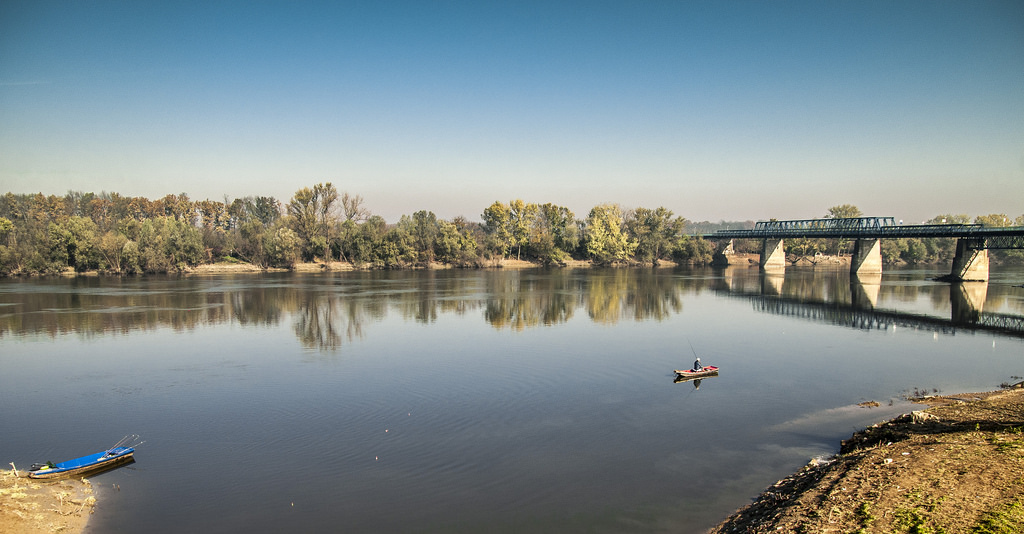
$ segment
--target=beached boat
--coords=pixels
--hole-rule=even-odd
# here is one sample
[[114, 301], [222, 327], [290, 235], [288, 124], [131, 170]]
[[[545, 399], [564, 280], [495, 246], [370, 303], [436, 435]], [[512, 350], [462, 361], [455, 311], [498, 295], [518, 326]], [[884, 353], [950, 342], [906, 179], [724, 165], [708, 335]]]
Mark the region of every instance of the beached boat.
[[718, 375], [719, 368], [715, 366], [705, 366], [699, 371], [695, 371], [691, 369], [685, 370], [677, 370], [673, 371], [677, 374], [676, 382], [680, 381], [714, 376]]
[[132, 462], [136, 445], [128, 446], [130, 441], [136, 440], [139, 436], [132, 436], [129, 440], [128, 436], [113, 447], [104, 451], [57, 463], [50, 462], [32, 465], [28, 474], [29, 478], [44, 479], [67, 477], [88, 473], [94, 473]]

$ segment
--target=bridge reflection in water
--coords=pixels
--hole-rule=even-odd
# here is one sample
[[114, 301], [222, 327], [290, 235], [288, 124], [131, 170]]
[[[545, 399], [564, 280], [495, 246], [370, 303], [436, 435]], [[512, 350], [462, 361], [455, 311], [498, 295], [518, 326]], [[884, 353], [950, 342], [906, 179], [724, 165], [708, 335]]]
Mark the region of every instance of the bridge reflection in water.
[[881, 283], [881, 274], [865, 276], [849, 276], [849, 299], [828, 299], [802, 292], [800, 297], [789, 295], [783, 291], [784, 282], [788, 282], [782, 274], [760, 272], [756, 284], [752, 284], [748, 268], [728, 269], [724, 270], [723, 284], [715, 288], [717, 295], [750, 300], [754, 311], [858, 329], [873, 330], [888, 330], [903, 328], [954, 335], [960, 332], [983, 331], [1024, 338], [1024, 316], [998, 313], [985, 313], [983, 309], [988, 291], [989, 282], [969, 282], [948, 284], [951, 317], [947, 318], [892, 309], [877, 309]]

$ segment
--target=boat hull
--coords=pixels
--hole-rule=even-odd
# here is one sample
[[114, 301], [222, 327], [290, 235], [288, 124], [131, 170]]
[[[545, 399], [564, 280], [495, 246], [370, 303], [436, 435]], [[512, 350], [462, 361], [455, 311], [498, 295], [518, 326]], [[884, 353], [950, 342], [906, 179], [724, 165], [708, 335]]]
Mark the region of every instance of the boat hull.
[[68, 477], [91, 473], [101, 472], [118, 466], [133, 462], [134, 447], [119, 447], [113, 449], [54, 464], [54, 467], [45, 467], [40, 469], [29, 471], [28, 476], [35, 479], [51, 479]]
[[705, 366], [701, 371], [687, 370], [675, 370], [677, 377], [677, 381], [688, 380], [713, 376], [717, 376], [719, 371], [717, 367], [713, 366]]

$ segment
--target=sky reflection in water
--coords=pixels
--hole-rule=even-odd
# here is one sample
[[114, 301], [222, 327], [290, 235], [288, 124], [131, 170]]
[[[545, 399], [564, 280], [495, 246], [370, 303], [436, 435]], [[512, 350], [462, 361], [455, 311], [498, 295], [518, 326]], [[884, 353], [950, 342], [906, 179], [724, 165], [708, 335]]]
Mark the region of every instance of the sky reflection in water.
[[[1, 453], [20, 464], [77, 456], [108, 445], [130, 431], [147, 439], [136, 464], [95, 478], [102, 505], [91, 520], [99, 531], [351, 531], [651, 531], [700, 532], [815, 455], [829, 454], [854, 430], [907, 408], [900, 397], [914, 389], [950, 391], [991, 389], [1023, 372], [1021, 331], [977, 325], [980, 319], [1024, 316], [1023, 271], [1008, 270], [981, 292], [928, 281], [929, 271], [891, 271], [876, 283], [851, 284], [846, 272], [792, 269], [783, 277], [766, 277], [753, 270], [454, 271], [189, 278], [8, 280], [0, 283], [1, 398], [3, 427], [31, 429], [5, 436]], [[672, 370], [691, 364], [694, 351], [724, 371], [700, 384], [674, 383]], [[862, 400], [878, 400], [880, 409], [855, 407]]]

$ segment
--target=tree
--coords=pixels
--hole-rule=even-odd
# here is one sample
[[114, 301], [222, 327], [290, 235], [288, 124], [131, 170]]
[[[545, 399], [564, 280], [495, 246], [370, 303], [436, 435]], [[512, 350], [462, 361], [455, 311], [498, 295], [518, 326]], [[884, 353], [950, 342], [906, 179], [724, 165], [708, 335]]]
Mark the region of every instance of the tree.
[[637, 244], [636, 249], [637, 256], [639, 260], [656, 262], [669, 252], [679, 240], [686, 223], [685, 219], [678, 217], [673, 219], [673, 213], [662, 206], [654, 210], [643, 208], [637, 208], [630, 212], [626, 220], [626, 228]]
[[715, 248], [711, 242], [699, 237], [682, 236], [672, 251], [674, 261], [681, 263], [707, 264], [712, 261]]
[[72, 216], [65, 221], [58, 223], [50, 223], [49, 227], [51, 259], [54, 263], [54, 268], [60, 270], [66, 267], [71, 267], [80, 272], [97, 268], [99, 256], [97, 250], [98, 241], [96, 224], [90, 219], [79, 216]]
[[1009, 217], [1004, 214], [990, 214], [988, 215], [982, 215], [975, 218], [975, 224], [981, 224], [987, 227], [1002, 227], [1011, 226], [1011, 221]]
[[574, 213], [567, 208], [548, 203], [539, 206], [530, 236], [530, 247], [539, 259], [547, 263], [561, 262], [569, 258], [571, 253], [575, 251], [579, 244], [579, 234]]
[[341, 205], [343, 216], [346, 221], [362, 222], [368, 219], [371, 214], [368, 209], [363, 207], [363, 198], [359, 195], [351, 195], [346, 192], [341, 195]]
[[125, 247], [129, 241], [122, 233], [112, 230], [105, 233], [100, 239], [98, 248], [104, 260], [106, 267], [113, 272], [121, 272], [124, 268], [124, 253]]
[[509, 228], [511, 236], [511, 243], [515, 245], [517, 249], [517, 260], [521, 259], [522, 248], [524, 244], [528, 246], [529, 242], [531, 229], [538, 211], [537, 205], [517, 199], [509, 203]]
[[511, 219], [511, 212], [508, 206], [496, 200], [492, 205], [485, 209], [482, 215], [485, 233], [488, 239], [488, 248], [498, 252], [502, 258], [507, 257], [513, 243], [513, 235]]
[[287, 212], [292, 218], [292, 227], [304, 244], [303, 256], [307, 259], [313, 259], [317, 256], [329, 258], [330, 229], [333, 222], [333, 210], [338, 197], [337, 191], [331, 183], [315, 185], [312, 189], [302, 188], [296, 192], [287, 207]]
[[436, 259], [442, 262], [452, 264], [466, 264], [473, 260], [476, 255], [477, 245], [466, 229], [460, 229], [455, 223], [444, 221], [438, 221], [439, 232], [435, 242]]
[[409, 233], [412, 239], [412, 244], [417, 257], [421, 261], [427, 263], [432, 262], [434, 258], [434, 250], [436, 241], [440, 232], [440, 227], [435, 214], [429, 211], [422, 210], [414, 213], [411, 219], [409, 227]]
[[267, 228], [262, 235], [263, 252], [267, 266], [278, 267], [291, 267], [298, 259], [300, 252], [300, 240], [297, 234], [282, 224], [272, 228]]
[[8, 219], [4, 217], [0, 217], [0, 241], [4, 242], [5, 244], [10, 245], [10, 241], [14, 236], [14, 226], [13, 222]]
[[637, 245], [630, 239], [623, 230], [623, 216], [619, 205], [605, 204], [593, 208], [588, 215], [586, 226], [586, 248], [588, 255], [596, 261], [604, 263], [625, 260], [631, 256]]
[[329, 182], [325, 184], [318, 184], [314, 186], [314, 193], [317, 199], [317, 221], [318, 229], [323, 232], [323, 241], [325, 244], [325, 252], [327, 252], [328, 260], [332, 259], [329, 246], [331, 240], [330, 236], [333, 223], [336, 218], [334, 215], [335, 206], [339, 196], [337, 189]]
[[842, 204], [829, 208], [828, 214], [824, 217], [830, 219], [863, 217], [863, 215], [860, 209], [853, 205], [849, 204]]

